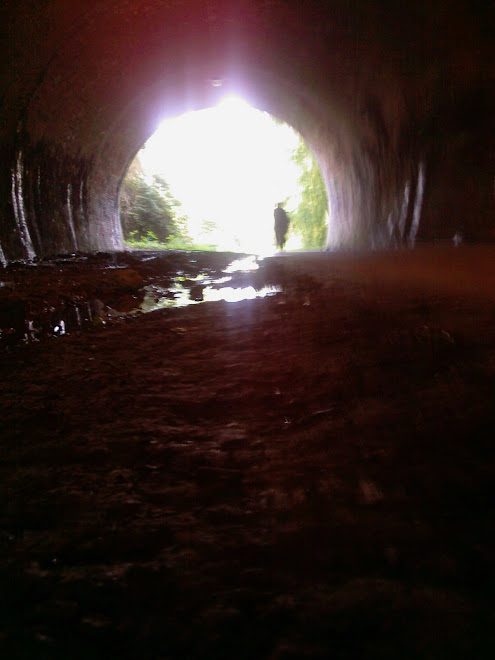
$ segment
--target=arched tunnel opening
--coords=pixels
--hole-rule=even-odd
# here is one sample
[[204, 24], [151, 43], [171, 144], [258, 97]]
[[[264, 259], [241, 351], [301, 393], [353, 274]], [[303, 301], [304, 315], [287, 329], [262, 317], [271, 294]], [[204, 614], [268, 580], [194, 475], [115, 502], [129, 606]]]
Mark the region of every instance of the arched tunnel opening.
[[[10, 84], [6, 74], [1, 241], [4, 261], [75, 251], [118, 250], [122, 248], [116, 196], [129, 160], [155, 129], [162, 108], [173, 114], [211, 106], [225, 89], [243, 92], [253, 106], [279, 117], [299, 131], [317, 156], [336, 218], [327, 242], [333, 247], [384, 248], [425, 239], [452, 237], [460, 227], [472, 239], [485, 239], [493, 230], [493, 146], [491, 142], [490, 41], [473, 15], [444, 22], [441, 13], [422, 11], [406, 23], [399, 10], [334, 8], [331, 18], [312, 4], [299, 15], [292, 4], [221, 5], [213, 11], [208, 3], [190, 4], [189, 10], [152, 3], [147, 11], [128, 15], [111, 3], [80, 14], [76, 12], [39, 13], [39, 24], [21, 21], [19, 13], [12, 13], [11, 24], [16, 40], [4, 65], [17, 73]], [[52, 40], [36, 59], [22, 58], [23, 39], [39, 44], [41, 32]], [[461, 196], [474, 201], [478, 209], [468, 224]], [[67, 38], [57, 43], [57, 21], [67, 28]], [[458, 48], [453, 50], [446, 34], [458, 32]], [[403, 53], [402, 40], [392, 37], [391, 24], [409, 45]]]
[[287, 249], [322, 249], [326, 247], [329, 219], [326, 189], [318, 165], [300, 134], [267, 113], [256, 110], [239, 96], [225, 94], [214, 107], [162, 120], [156, 132], [148, 139], [129, 166], [120, 188], [120, 218], [125, 246], [129, 248], [219, 250], [268, 255], [281, 248], [275, 243], [274, 210], [278, 204], [288, 213], [289, 223], [283, 247]]
[[[365, 249], [412, 243], [417, 238], [451, 238], [460, 227], [472, 239], [485, 240], [493, 230], [493, 168], [491, 76], [492, 44], [482, 25], [483, 8], [467, 11], [460, 6], [447, 22], [441, 12], [420, 8], [407, 22], [399, 9], [380, 5], [352, 9], [344, 3], [331, 9], [310, 3], [300, 12], [294, 3], [227, 4], [191, 3], [182, 9], [176, 4], [151, 3], [145, 12], [118, 9], [114, 2], [103, 6], [97, 2], [86, 12], [65, 9], [37, 12], [37, 21], [23, 21], [20, 12], [6, 10], [12, 34], [4, 64], [3, 174], [0, 237], [4, 261], [76, 251], [117, 250], [122, 248], [117, 202], [118, 187], [131, 158], [155, 129], [162, 111], [172, 114], [208, 107], [227, 89], [245, 96], [253, 106], [279, 117], [299, 131], [317, 156], [336, 218], [329, 245]], [[22, 51], [27, 41], [39, 49], [30, 59]], [[476, 204], [476, 213], [465, 206], [465, 198]], [[67, 38], [56, 41], [62, 28]]]
[[[83, 3], [3, 0], [0, 17], [0, 239], [0, 652], [5, 658], [239, 659], [340, 658], [485, 658], [493, 656], [494, 533], [493, 528], [495, 335], [494, 54], [492, 4], [483, 0], [400, 3], [390, 0], [87, 0]], [[237, 252], [172, 249], [164, 251], [125, 249], [118, 204], [124, 178], [135, 155], [164, 118], [213, 108], [225, 94], [235, 94], [298, 131], [317, 160], [328, 198], [329, 223], [323, 251], [288, 252], [242, 262]], [[220, 295], [222, 288], [250, 292], [241, 299]]]

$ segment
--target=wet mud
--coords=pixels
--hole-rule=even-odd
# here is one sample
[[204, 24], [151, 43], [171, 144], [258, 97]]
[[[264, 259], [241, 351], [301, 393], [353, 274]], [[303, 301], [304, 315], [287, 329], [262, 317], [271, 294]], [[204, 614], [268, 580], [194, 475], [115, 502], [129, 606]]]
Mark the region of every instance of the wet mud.
[[232, 253], [132, 251], [127, 253], [63, 256], [57, 259], [13, 264], [3, 269], [0, 276], [0, 349], [23, 343], [35, 342], [51, 336], [61, 336], [166, 307], [180, 307], [205, 301], [222, 300], [232, 301], [269, 295], [277, 291], [276, 287], [264, 285], [260, 275], [254, 272], [259, 269], [257, 256]]
[[[149, 255], [82, 257], [31, 267], [19, 265], [1, 273], [0, 427], [1, 485], [0, 516], [0, 651], [5, 658], [293, 659], [306, 658], [488, 658], [495, 652], [493, 511], [494, 493], [493, 433], [495, 418], [495, 305], [490, 296], [471, 296], [455, 273], [425, 282], [415, 274], [431, 267], [431, 254], [417, 272], [415, 264], [390, 270], [390, 257], [375, 256], [371, 261], [316, 255], [284, 256], [262, 261], [255, 270], [237, 273], [233, 283], [259, 291], [269, 285], [271, 295], [237, 302], [218, 301], [141, 311], [148, 290], [160, 301], [179, 276], [189, 281], [193, 299], [200, 296], [199, 287], [225, 277], [225, 270], [238, 255], [176, 254], [160, 257]], [[100, 301], [100, 311], [78, 327], [76, 314], [65, 316], [65, 335], [50, 331], [63, 320], [59, 311], [95, 304]], [[47, 332], [26, 338], [26, 321], [39, 328], [46, 318]]]

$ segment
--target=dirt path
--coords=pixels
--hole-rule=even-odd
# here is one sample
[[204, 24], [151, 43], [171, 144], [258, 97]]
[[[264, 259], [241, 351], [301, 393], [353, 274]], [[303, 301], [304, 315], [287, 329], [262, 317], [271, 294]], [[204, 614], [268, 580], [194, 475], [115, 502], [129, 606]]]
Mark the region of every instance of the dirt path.
[[[456, 256], [455, 278], [444, 275], [450, 267], [439, 253], [436, 261], [413, 254], [410, 267], [390, 270], [396, 255], [351, 260], [323, 255], [286, 257], [267, 262], [260, 278], [284, 287], [276, 296], [236, 303], [215, 302], [177, 310], [167, 309], [35, 344], [16, 346], [0, 353], [1, 504], [0, 509], [0, 649], [4, 658], [282, 659], [317, 658], [489, 658], [494, 652], [493, 454], [495, 351], [495, 309], [487, 276], [479, 282], [477, 299], [466, 295], [466, 278], [457, 276], [472, 258], [481, 269], [481, 258]], [[421, 259], [436, 274], [425, 287]]]

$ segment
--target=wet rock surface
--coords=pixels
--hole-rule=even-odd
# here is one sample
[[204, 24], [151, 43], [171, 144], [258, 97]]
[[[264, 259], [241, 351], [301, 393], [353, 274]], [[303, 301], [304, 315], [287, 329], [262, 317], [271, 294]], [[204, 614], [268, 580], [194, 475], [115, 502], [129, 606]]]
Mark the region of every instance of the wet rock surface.
[[[128, 316], [49, 340], [11, 345], [0, 352], [1, 503], [0, 508], [0, 649], [4, 658], [273, 658], [488, 658], [494, 654], [493, 454], [495, 350], [494, 303], [457, 292], [407, 286], [405, 268], [389, 281], [386, 261], [375, 258], [372, 278], [318, 255], [272, 259], [250, 276], [282, 288], [275, 296], [232, 303], [221, 301]], [[65, 266], [79, 274], [69, 295], [58, 264], [3, 273], [13, 283], [4, 310], [55, 303], [60, 296], [84, 295], [103, 278], [108, 261]], [[223, 271], [232, 256], [196, 256], [195, 273], [185, 271], [191, 256], [182, 254], [168, 271], [165, 262], [122, 255], [113, 265], [134, 270], [144, 282], [181, 271], [193, 279], [205, 265]]]
[[117, 321], [130, 315], [154, 310], [166, 306], [180, 306], [204, 300], [204, 289], [220, 291], [227, 280], [230, 288], [261, 287], [267, 275], [259, 276], [250, 271], [258, 268], [256, 257], [230, 253], [186, 252], [146, 252], [135, 251], [124, 253], [100, 253], [93, 255], [67, 255], [56, 259], [12, 264], [0, 271], [0, 349], [53, 336], [83, 331], [93, 327]]

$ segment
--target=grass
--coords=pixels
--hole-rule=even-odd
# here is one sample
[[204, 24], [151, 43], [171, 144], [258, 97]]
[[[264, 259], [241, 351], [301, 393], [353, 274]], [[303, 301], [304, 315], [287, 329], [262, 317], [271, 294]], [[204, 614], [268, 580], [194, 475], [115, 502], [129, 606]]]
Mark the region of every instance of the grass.
[[133, 249], [150, 250], [188, 250], [215, 251], [217, 250], [217, 246], [209, 244], [197, 244], [179, 237], [171, 237], [165, 242], [143, 238], [141, 239], [129, 239], [124, 242], [125, 246]]

